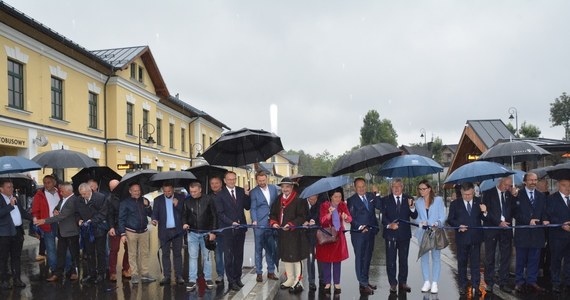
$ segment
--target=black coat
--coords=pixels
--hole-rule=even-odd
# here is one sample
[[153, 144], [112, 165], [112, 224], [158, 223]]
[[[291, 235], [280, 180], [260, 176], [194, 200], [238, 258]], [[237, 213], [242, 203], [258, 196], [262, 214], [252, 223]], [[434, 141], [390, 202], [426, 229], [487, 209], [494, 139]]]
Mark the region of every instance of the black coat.
[[[570, 209], [565, 203], [563, 198], [559, 192], [556, 192], [549, 196], [546, 202], [548, 219], [552, 224], [562, 224], [566, 222], [570, 221]], [[556, 228], [550, 228], [550, 239], [570, 239], [570, 232], [564, 230], [560, 227]]]
[[[308, 257], [309, 251], [309, 243], [305, 229], [294, 229], [286, 231], [279, 229], [279, 255], [281, 260], [285, 262], [298, 262]], [[287, 224], [297, 226], [303, 225], [307, 218], [308, 207], [306, 200], [297, 197], [292, 200], [286, 207], [282, 208], [281, 199], [282, 195], [279, 196], [270, 208], [270, 225], [277, 224], [284, 227]], [[283, 213], [282, 223], [281, 221], [281, 215]]]
[[[486, 205], [488, 213], [487, 218], [483, 222], [483, 226], [498, 226], [501, 222], [501, 210], [500, 197], [497, 188], [493, 188], [483, 193], [482, 202]], [[512, 225], [513, 213], [513, 208], [515, 205], [515, 199], [509, 191], [505, 191], [505, 206], [503, 209], [505, 221]], [[484, 230], [484, 236], [487, 238], [491, 238], [497, 235], [502, 232], [506, 232], [508, 230], [498, 229], [496, 230]]]
[[98, 237], [105, 236], [110, 228], [108, 221], [108, 208], [106, 199], [104, 194], [97, 192], [92, 192], [91, 198], [86, 204], [84, 199], [79, 196], [78, 210], [81, 218], [85, 221], [91, 220], [91, 225], [93, 229], [94, 235]]
[[[533, 209], [525, 189], [521, 189], [518, 194], [514, 211], [514, 217], [516, 221], [516, 225], [529, 225], [531, 219], [539, 219], [541, 224], [546, 218], [546, 199], [544, 194], [535, 189], [534, 191], [535, 205]], [[545, 232], [544, 228], [528, 229], [518, 228], [520, 229], [515, 229], [515, 247], [530, 248], [544, 248], [546, 240], [545, 237]]]
[[[249, 209], [250, 205], [249, 196], [246, 195], [244, 189], [236, 186], [235, 191], [236, 201], [234, 201], [226, 186], [224, 186], [216, 195], [214, 201], [218, 219], [218, 224], [219, 228], [223, 228], [231, 226], [234, 221], [245, 226], [246, 221], [244, 209]], [[238, 230], [241, 231], [247, 231], [246, 227]]]
[[[450, 226], [457, 227], [461, 225], [465, 225], [469, 227], [481, 227], [481, 221], [485, 219], [484, 215], [481, 212], [479, 205], [481, 202], [476, 196], [472, 201], [472, 207], [471, 214], [469, 214], [465, 206], [463, 199], [459, 198], [451, 202], [448, 215], [447, 222]], [[457, 229], [455, 232], [455, 240], [457, 245], [465, 245], [478, 244], [483, 241], [483, 233], [481, 229], [468, 229], [467, 231], [461, 232]]]
[[403, 193], [400, 202], [399, 214], [397, 208], [396, 201], [393, 194], [390, 194], [380, 200], [380, 205], [382, 213], [383, 238], [387, 240], [400, 240], [411, 239], [411, 229], [410, 224], [403, 222], [398, 222], [398, 230], [387, 229], [386, 226], [400, 219], [403, 220], [410, 221], [410, 218], [416, 219], [418, 215], [417, 209], [412, 212], [408, 204], [408, 199], [413, 197]]

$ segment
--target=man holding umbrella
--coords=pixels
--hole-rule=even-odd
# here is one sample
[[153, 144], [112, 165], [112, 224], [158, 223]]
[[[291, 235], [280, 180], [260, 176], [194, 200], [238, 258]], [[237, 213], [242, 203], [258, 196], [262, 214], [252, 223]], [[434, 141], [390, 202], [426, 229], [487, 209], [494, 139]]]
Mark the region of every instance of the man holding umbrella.
[[174, 187], [171, 182], [165, 181], [162, 186], [162, 190], [163, 194], [154, 199], [152, 218], [152, 224], [158, 227], [158, 234], [162, 251], [162, 265], [164, 277], [160, 282], [160, 285], [171, 285], [171, 268], [170, 251], [172, 248], [173, 261], [176, 279], [176, 284], [184, 284], [184, 280], [182, 274], [182, 266], [183, 268], [182, 255], [183, 232], [182, 224], [184, 201], [182, 195], [174, 193]]
[[262, 260], [263, 253], [264, 248], [267, 265], [267, 279], [279, 280], [275, 273], [275, 263], [273, 259], [276, 254], [272, 253], [276, 250], [271, 244], [275, 245], [274, 231], [266, 228], [269, 224], [269, 212], [271, 206], [278, 196], [277, 186], [267, 184], [267, 174], [261, 171], [256, 174], [257, 186], [250, 192], [251, 204], [251, 213], [252, 225], [263, 227], [254, 229], [255, 237], [255, 262], [257, 275], [256, 282], [263, 282], [262, 269], [263, 265]]
[[366, 192], [367, 188], [364, 178], [356, 178], [354, 181], [355, 194], [347, 199], [348, 208], [352, 217], [351, 228], [358, 230], [356, 231], [351, 231], [351, 239], [355, 255], [355, 262], [356, 276], [359, 283], [359, 288], [362, 295], [371, 295], [377, 287], [369, 283], [369, 271], [374, 245], [375, 237], [378, 231], [378, 223], [375, 212], [375, 203], [380, 200], [372, 193]]

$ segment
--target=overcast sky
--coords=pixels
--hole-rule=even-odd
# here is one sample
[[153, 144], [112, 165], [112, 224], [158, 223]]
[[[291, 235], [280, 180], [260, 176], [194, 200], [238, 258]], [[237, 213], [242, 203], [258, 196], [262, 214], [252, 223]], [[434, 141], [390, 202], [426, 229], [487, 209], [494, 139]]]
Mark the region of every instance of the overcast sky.
[[81, 1], [7, 0], [12, 6], [89, 50], [149, 45], [170, 93], [207, 112], [233, 129], [246, 127], [270, 130], [269, 105], [278, 105], [278, 133], [286, 149], [301, 149], [313, 154], [327, 150], [337, 156], [359, 143], [359, 133], [363, 117], [370, 108], [378, 110], [382, 118], [389, 118], [398, 134], [398, 145], [422, 142], [419, 129], [424, 128], [428, 137], [440, 136], [445, 144], [458, 144], [466, 119], [500, 119], [508, 123], [508, 107], [517, 107], [519, 126], [524, 121], [539, 126], [543, 137], [560, 139], [564, 134], [563, 127], [551, 127], [549, 120], [550, 103], [564, 92], [570, 92], [570, 41], [568, 37], [570, 1], [451, 1], [270, 1], [187, 1], [113, 0]]

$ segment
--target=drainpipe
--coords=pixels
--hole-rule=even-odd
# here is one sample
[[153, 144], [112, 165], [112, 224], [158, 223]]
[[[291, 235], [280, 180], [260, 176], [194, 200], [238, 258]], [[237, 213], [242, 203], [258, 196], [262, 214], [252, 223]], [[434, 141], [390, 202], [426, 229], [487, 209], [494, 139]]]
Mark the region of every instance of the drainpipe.
[[107, 75], [107, 79], [104, 84], [104, 92], [103, 97], [104, 104], [103, 102], [104, 108], [104, 123], [103, 121], [104, 127], [104, 142], [105, 162], [105, 166], [108, 166], [108, 143], [107, 122], [107, 86], [110, 79], [114, 73], [116, 68], [112, 67], [111, 66], [111, 71], [112, 72]]

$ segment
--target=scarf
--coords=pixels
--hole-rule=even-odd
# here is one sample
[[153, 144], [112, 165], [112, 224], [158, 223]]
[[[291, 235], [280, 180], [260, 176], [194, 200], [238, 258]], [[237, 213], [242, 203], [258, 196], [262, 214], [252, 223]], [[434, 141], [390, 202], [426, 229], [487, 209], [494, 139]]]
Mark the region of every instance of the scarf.
[[284, 196], [284, 194], [282, 194], [279, 200], [281, 205], [280, 224], [283, 224], [283, 220], [284, 210], [296, 197], [297, 195], [296, 191], [292, 191], [286, 199]]

